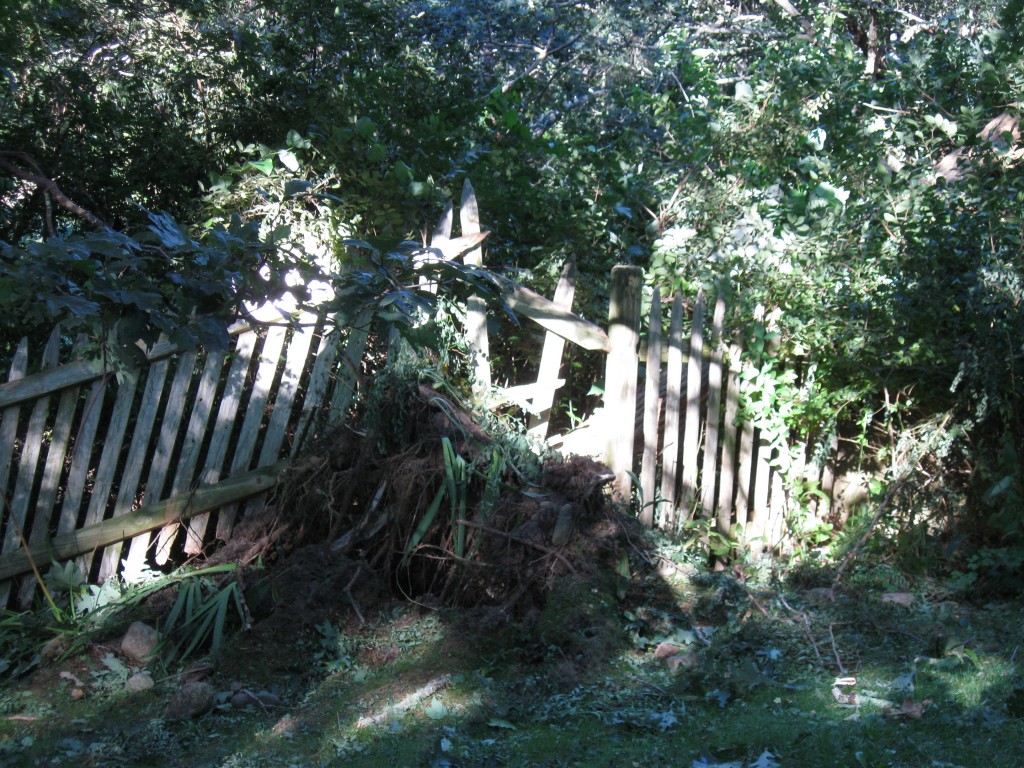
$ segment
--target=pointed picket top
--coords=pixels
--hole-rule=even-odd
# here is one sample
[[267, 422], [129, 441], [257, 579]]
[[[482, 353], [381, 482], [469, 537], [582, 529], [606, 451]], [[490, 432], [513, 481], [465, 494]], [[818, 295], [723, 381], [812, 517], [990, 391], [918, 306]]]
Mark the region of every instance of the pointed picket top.
[[444, 212], [440, 218], [432, 234], [431, 241], [431, 245], [436, 247], [440, 241], [445, 241], [451, 239], [453, 220], [453, 204], [449, 201], [446, 205]]

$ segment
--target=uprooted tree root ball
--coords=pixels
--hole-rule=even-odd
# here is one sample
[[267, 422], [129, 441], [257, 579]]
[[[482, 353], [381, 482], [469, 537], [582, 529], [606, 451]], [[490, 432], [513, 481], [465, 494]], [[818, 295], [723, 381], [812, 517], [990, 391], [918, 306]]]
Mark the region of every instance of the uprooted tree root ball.
[[550, 459], [542, 463], [520, 443], [487, 434], [468, 412], [436, 389], [420, 384], [402, 406], [406, 419], [401, 450], [386, 445], [375, 430], [343, 426], [290, 468], [280, 482], [275, 500], [277, 535], [261, 539], [282, 554], [315, 542], [363, 573], [389, 584], [396, 595], [439, 606], [488, 607], [508, 616], [521, 615], [539, 606], [559, 576], [587, 576], [602, 568], [611, 571], [629, 549], [642, 547], [644, 538], [636, 522], [609, 502], [603, 490], [613, 477], [607, 467], [589, 458]]

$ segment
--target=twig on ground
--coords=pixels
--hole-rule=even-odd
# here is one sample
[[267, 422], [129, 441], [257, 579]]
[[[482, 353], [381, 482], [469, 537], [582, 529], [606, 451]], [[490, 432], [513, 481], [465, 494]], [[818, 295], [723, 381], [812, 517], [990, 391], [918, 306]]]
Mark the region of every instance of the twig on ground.
[[833, 630], [834, 625], [830, 623], [829, 626], [829, 633], [832, 649], [837, 665], [840, 676], [845, 676], [846, 670], [843, 664], [837, 648]]
[[785, 599], [784, 595], [780, 592], [778, 596], [784, 607], [800, 619], [803, 627], [810, 643], [819, 662], [822, 667], [826, 666], [810, 627], [810, 623], [805, 612], [797, 610], [791, 607]]
[[747, 597], [767, 619], [771, 617], [767, 611], [754, 596], [746, 583], [745, 574], [741, 566], [734, 567], [734, 572], [737, 576], [746, 593]]

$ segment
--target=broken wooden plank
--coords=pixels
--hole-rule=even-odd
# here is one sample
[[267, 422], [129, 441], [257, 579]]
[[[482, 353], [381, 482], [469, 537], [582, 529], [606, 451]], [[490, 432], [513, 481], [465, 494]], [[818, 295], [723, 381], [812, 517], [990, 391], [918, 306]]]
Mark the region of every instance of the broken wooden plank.
[[560, 308], [551, 301], [523, 286], [513, 283], [508, 285], [502, 294], [503, 299], [510, 309], [529, 318], [546, 329], [579, 346], [592, 351], [609, 351], [608, 334], [599, 326]]
[[[474, 390], [479, 393], [485, 392], [491, 388], [491, 378], [487, 321], [487, 310], [485, 301], [480, 296], [470, 296], [467, 303], [466, 334], [471, 353], [473, 357], [472, 364], [474, 372]], [[468, 177], [464, 182], [460, 208], [460, 226], [463, 237], [481, 234], [481, 228], [478, 201]], [[463, 261], [467, 266], [483, 266], [483, 249], [478, 247], [464, 254]]]
[[[565, 342], [562, 337], [549, 331], [545, 336], [538, 373], [538, 377], [531, 404], [533, 411], [528, 419], [529, 428], [528, 433], [533, 437], [542, 441], [546, 439], [550, 418], [550, 410], [560, 381], [559, 377]], [[555, 292], [553, 303], [560, 308], [567, 311], [571, 310], [576, 284], [576, 264], [574, 258], [570, 258], [565, 264]]]

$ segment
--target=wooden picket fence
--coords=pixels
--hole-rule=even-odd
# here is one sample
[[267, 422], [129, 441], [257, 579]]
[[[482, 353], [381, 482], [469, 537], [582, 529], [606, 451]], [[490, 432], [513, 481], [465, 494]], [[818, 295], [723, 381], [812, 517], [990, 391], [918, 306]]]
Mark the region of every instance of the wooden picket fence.
[[[722, 536], [740, 540], [756, 552], [787, 546], [787, 519], [794, 508], [793, 484], [819, 490], [806, 512], [820, 518], [832, 513], [833, 469], [829, 462], [819, 465], [806, 460], [807, 447], [794, 451], [770, 444], [750, 420], [741, 419], [745, 380], [754, 379], [749, 363], [744, 364], [740, 347], [728, 341], [725, 324], [727, 306], [721, 291], [715, 299], [711, 322], [707, 324], [707, 299], [699, 291], [686, 324], [683, 295], [674, 295], [668, 332], [664, 334], [660, 293], [655, 289], [647, 318], [641, 316], [643, 273], [636, 267], [615, 267], [612, 274], [608, 331], [602, 348], [607, 354], [603, 409], [570, 434], [548, 437], [549, 442], [569, 453], [587, 453], [606, 462], [616, 475], [615, 494], [621, 501], [639, 500], [638, 518], [646, 525], [675, 531], [691, 520], [704, 520]], [[541, 406], [551, 407], [551, 387], [559, 385], [553, 373], [544, 378], [542, 361], [542, 379], [546, 385]]]
[[[101, 582], [116, 573], [130, 580], [147, 568], [201, 553], [213, 540], [227, 541], [239, 516], [262, 505], [262, 496], [276, 484], [278, 475], [320, 424], [333, 424], [343, 419], [356, 393], [369, 335], [370, 313], [365, 311], [348, 329], [333, 329], [324, 317], [309, 312], [282, 323], [290, 311], [267, 306], [249, 314], [261, 328], [239, 323], [230, 329], [233, 349], [224, 353], [159, 344], [147, 353], [147, 365], [116, 376], [96, 361], [84, 360], [56, 328], [42, 352], [22, 340], [10, 364], [6, 383], [0, 383], [0, 607], [29, 605], [40, 574], [54, 562], [74, 561], [91, 582]], [[593, 350], [606, 347], [605, 332], [522, 286], [509, 284], [504, 300], [517, 311]], [[485, 389], [489, 381], [485, 306], [476, 300], [469, 306], [467, 334], [478, 351], [477, 375]], [[450, 205], [434, 232], [427, 257], [450, 258], [462, 250], [451, 237], [452, 211]], [[475, 194], [467, 181], [459, 210], [463, 237], [480, 235]], [[465, 254], [466, 263], [480, 263], [478, 249]]]
[[[303, 314], [290, 323], [266, 322], [282, 314], [268, 306], [259, 330], [240, 323], [231, 329], [233, 348], [228, 353], [156, 345], [143, 368], [115, 376], [95, 361], [84, 361], [56, 328], [41, 353], [21, 342], [0, 389], [0, 607], [29, 604], [38, 574], [52, 563], [74, 560], [91, 581], [101, 582], [117, 572], [129, 579], [149, 566], [200, 553], [214, 540], [227, 541], [240, 514], [259, 505], [283, 468], [321, 424], [341, 421], [354, 398], [368, 339], [369, 313], [363, 313], [348, 330], [331, 329], [318, 314]], [[749, 539], [780, 543], [787, 509], [785, 473], [771, 464], [772, 452], [749, 423], [738, 420], [741, 390], [738, 348], [723, 343], [724, 301], [718, 296], [706, 344], [704, 295], [697, 296], [686, 335], [682, 295], [675, 295], [667, 337], [662, 341], [660, 298], [656, 292], [647, 325], [645, 354], [641, 347], [641, 270], [627, 266], [613, 269], [608, 330], [571, 313], [576, 265], [567, 263], [552, 301], [514, 283], [504, 293], [505, 305], [547, 330], [536, 382], [501, 390], [500, 402], [521, 402], [530, 410], [530, 434], [566, 452], [587, 453], [607, 462], [616, 474], [615, 495], [630, 501], [634, 476], [640, 478], [642, 522], [673, 529], [694, 515], [713, 521], [725, 536], [738, 524]], [[604, 410], [567, 435], [548, 434], [566, 341], [607, 355]], [[476, 356], [478, 385], [491, 393], [485, 307], [478, 301], [469, 306], [467, 332]], [[467, 181], [460, 207], [462, 238], [480, 233], [476, 197]], [[450, 207], [433, 234], [429, 252], [449, 259], [453, 219]], [[832, 482], [827, 469], [817, 475], [827, 492]], [[478, 250], [463, 258], [480, 264]]]
[[213, 539], [227, 540], [244, 505], [272, 487], [285, 460], [296, 453], [318, 423], [346, 412], [367, 338], [366, 329], [328, 333], [316, 315], [305, 314], [293, 324], [268, 325], [261, 332], [239, 323], [231, 329], [233, 349], [225, 354], [158, 344], [148, 355], [148, 366], [116, 377], [96, 362], [61, 358], [62, 335], [57, 327], [37, 361], [31, 360], [27, 343], [22, 340], [0, 393], [0, 490], [3, 503], [0, 545], [0, 606], [27, 603], [36, 584], [31, 570], [45, 571], [52, 561], [75, 560], [83, 572], [99, 582], [119, 571], [129, 574], [166, 562], [172, 553], [197, 554]]

